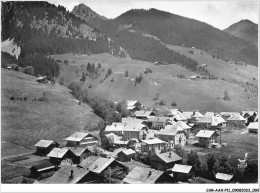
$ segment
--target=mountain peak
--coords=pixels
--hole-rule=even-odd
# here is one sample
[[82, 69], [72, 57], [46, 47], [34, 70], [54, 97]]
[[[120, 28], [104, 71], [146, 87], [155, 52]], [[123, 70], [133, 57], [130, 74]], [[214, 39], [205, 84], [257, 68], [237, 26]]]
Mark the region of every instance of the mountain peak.
[[255, 23], [247, 19], [243, 19], [245, 20], [240, 20], [239, 22], [235, 23], [228, 27], [229, 28], [224, 29], [224, 31], [237, 37], [243, 39], [252, 43], [257, 44], [258, 40], [258, 25]]
[[71, 13], [84, 20], [87, 22], [91, 21], [89, 20], [97, 19], [106, 20], [107, 18], [103, 16], [100, 15], [94, 11], [89, 7], [86, 5], [82, 3], [74, 7]]

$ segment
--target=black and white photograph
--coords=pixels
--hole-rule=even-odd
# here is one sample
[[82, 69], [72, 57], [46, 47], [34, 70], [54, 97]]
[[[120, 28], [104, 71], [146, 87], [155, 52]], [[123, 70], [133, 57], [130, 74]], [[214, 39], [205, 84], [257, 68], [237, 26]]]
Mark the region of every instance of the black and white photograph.
[[[259, 1], [249, 1], [143, 0], [50, 0], [48, 1], [1, 1], [1, 185], [4, 191], [25, 191], [25, 188], [36, 191], [71, 191], [88, 192], [92, 191], [107, 192], [130, 191], [163, 192], [259, 192], [258, 171], [258, 39]], [[49, 189], [53, 185], [61, 188]], [[71, 186], [60, 186], [67, 183]]]

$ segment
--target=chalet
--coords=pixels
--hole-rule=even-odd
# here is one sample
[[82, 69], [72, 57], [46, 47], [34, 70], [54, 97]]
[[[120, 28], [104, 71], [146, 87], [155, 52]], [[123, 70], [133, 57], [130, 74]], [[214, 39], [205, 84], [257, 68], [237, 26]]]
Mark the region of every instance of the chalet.
[[222, 183], [226, 183], [230, 181], [233, 177], [233, 175], [222, 173], [217, 173], [215, 176], [215, 177], [217, 181], [218, 182]]
[[195, 80], [200, 78], [200, 76], [196, 75], [190, 77], [191, 80]]
[[240, 128], [245, 127], [245, 120], [246, 122], [245, 118], [240, 115], [241, 114], [235, 113], [237, 114], [233, 114], [225, 121], [227, 122], [227, 126], [233, 126], [237, 128]]
[[135, 167], [123, 180], [124, 183], [127, 184], [155, 184], [168, 183], [173, 181], [172, 177], [171, 177], [167, 174], [165, 172], [149, 168], [137, 167]]
[[214, 116], [212, 122], [211, 127], [213, 128], [217, 128], [215, 127], [219, 128], [222, 127], [222, 128], [226, 126], [226, 122], [222, 117], [218, 115], [219, 116]]
[[66, 148], [55, 148], [46, 156], [49, 157], [51, 163], [55, 165], [59, 165], [61, 162], [62, 161], [64, 160], [68, 162], [73, 163], [76, 157], [76, 155], [70, 150]]
[[90, 171], [98, 175], [99, 176], [105, 177], [106, 179], [110, 178], [109, 173], [111, 174], [111, 171], [113, 171], [113, 174], [114, 178], [121, 179], [124, 177], [127, 171], [127, 169], [124, 165], [117, 161], [113, 158], [104, 158], [100, 157], [94, 161], [88, 168]]
[[216, 116], [213, 112], [207, 112], [201, 119], [197, 121], [196, 125], [202, 126], [203, 127], [209, 129], [212, 127], [223, 126], [225, 126], [226, 121], [220, 116]]
[[136, 100], [127, 100], [126, 103], [126, 107], [128, 110], [133, 112], [141, 110], [142, 106], [140, 102]]
[[124, 117], [126, 118], [122, 118], [122, 123], [127, 124], [142, 124], [147, 125], [147, 121], [146, 120], [138, 119], [131, 117]]
[[186, 130], [184, 130], [176, 124], [174, 125], [168, 125], [162, 130], [155, 134], [155, 136], [162, 140], [169, 142], [170, 148], [174, 148], [177, 145], [185, 146], [187, 142], [187, 135], [185, 131]]
[[36, 154], [41, 155], [47, 155], [54, 147], [58, 147], [60, 145], [56, 142], [51, 140], [43, 140], [43, 139], [41, 140], [33, 146], [36, 147]]
[[113, 133], [117, 135], [123, 135], [124, 128], [126, 125], [126, 123], [117, 122], [113, 122], [111, 125], [107, 125], [105, 129], [105, 133]]
[[87, 157], [93, 154], [92, 153], [87, 147], [65, 147], [74, 153], [76, 157], [75, 156], [74, 163], [77, 164], [78, 164], [82, 162], [82, 160], [83, 160]]
[[49, 172], [53, 171], [57, 168], [48, 160], [42, 160], [40, 161], [39, 161], [33, 164], [30, 169], [31, 175], [31, 177], [36, 178], [37, 178], [43, 174]]
[[76, 132], [74, 133], [66, 139], [67, 143], [66, 146], [70, 147], [77, 146], [92, 146], [97, 144], [98, 143], [98, 139], [96, 137], [89, 133], [80, 132]]
[[40, 83], [46, 83], [47, 81], [47, 76], [40, 76], [42, 77], [38, 77], [36, 81]]
[[133, 138], [138, 139], [142, 139], [142, 136], [140, 135], [142, 130], [148, 130], [146, 126], [146, 125], [138, 123], [139, 124], [127, 124], [124, 129], [124, 135], [126, 138], [126, 140], [129, 140]]
[[187, 120], [189, 122], [193, 123], [201, 119], [203, 116], [199, 111], [185, 111], [187, 112], [183, 112], [182, 114]]
[[178, 109], [171, 109], [168, 114], [169, 117], [172, 117], [173, 120], [180, 121], [185, 121], [188, 119], [182, 115], [182, 111], [181, 113]]
[[191, 127], [186, 123], [182, 121], [179, 121], [175, 124], [185, 131], [185, 133], [189, 133], [191, 129]]
[[136, 153], [134, 150], [130, 149], [128, 149], [120, 151], [117, 155], [119, 161], [123, 162], [127, 162], [135, 159]]
[[144, 163], [133, 160], [132, 160], [128, 162], [119, 162], [128, 168], [128, 172], [131, 172], [135, 167], [150, 168], [152, 167], [149, 165], [144, 164]]
[[141, 110], [142, 111], [137, 111], [133, 114], [133, 118], [134, 117], [138, 119], [142, 119], [145, 120], [149, 119], [147, 118], [151, 116], [156, 116], [154, 112], [153, 111], [149, 111]]
[[194, 173], [193, 169], [192, 171], [192, 166], [187, 165], [175, 164], [171, 171], [173, 172], [173, 177], [175, 181], [186, 181], [190, 178], [191, 178]]
[[176, 163], [180, 163], [181, 165], [182, 159], [182, 158], [172, 151], [168, 152], [153, 155], [150, 159], [150, 163], [153, 168], [163, 171], [166, 171], [168, 169], [173, 168], [173, 167]]
[[147, 126], [151, 129], [159, 130], [165, 126], [167, 121], [168, 119], [169, 121], [169, 117], [164, 117], [150, 116], [152, 117], [148, 117], [147, 122]]
[[9, 70], [12, 70], [12, 66], [7, 66], [8, 71]]
[[141, 151], [143, 152], [150, 153], [148, 152], [155, 153], [159, 153], [166, 148], [168, 143], [157, 138], [153, 138], [155, 139], [143, 140], [141, 140]]
[[251, 122], [248, 126], [247, 128], [249, 132], [254, 133], [258, 133], [259, 125], [259, 123], [257, 122]]
[[[93, 176], [92, 178], [93, 174], [90, 174], [90, 172], [88, 169], [82, 168], [72, 167], [68, 166], [63, 166], [65, 167], [60, 168], [56, 173], [47, 180], [44, 182], [47, 184], [75, 184], [86, 183], [90, 181], [93, 182]], [[94, 182], [98, 182], [99, 181], [94, 181]], [[97, 179], [96, 177], [95, 179]]]
[[211, 147], [212, 145], [213, 144], [217, 142], [217, 140], [218, 136], [219, 136], [217, 132], [210, 130], [201, 130], [197, 133], [196, 137], [199, 138], [199, 145], [202, 147]]
[[96, 161], [99, 157], [100, 156], [90, 156], [88, 157], [83, 160], [82, 161], [79, 165], [79, 167], [85, 168], [89, 168], [90, 165]]

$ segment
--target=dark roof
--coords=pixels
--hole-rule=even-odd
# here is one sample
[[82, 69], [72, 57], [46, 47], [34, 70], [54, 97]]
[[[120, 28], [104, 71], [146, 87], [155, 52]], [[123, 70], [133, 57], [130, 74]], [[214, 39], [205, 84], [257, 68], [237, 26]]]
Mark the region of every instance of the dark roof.
[[182, 160], [182, 158], [172, 151], [171, 152], [167, 152], [159, 154], [154, 155], [151, 159], [154, 159], [152, 158], [157, 157], [163, 161], [163, 162], [168, 163], [175, 162], [181, 160]]
[[129, 171], [132, 171], [135, 167], [150, 168], [152, 167], [150, 166], [137, 161], [133, 160], [129, 162], [119, 162], [122, 164], [128, 168], [129, 168]]
[[34, 164], [30, 169], [34, 169], [40, 172], [41, 171], [48, 169], [55, 168], [55, 167], [51, 162], [50, 164], [49, 160], [42, 160], [40, 161], [36, 163], [35, 162], [35, 166]]
[[79, 167], [80, 166], [84, 168], [89, 168], [90, 165], [96, 161], [99, 157], [97, 156], [91, 156], [86, 158], [80, 163]]
[[157, 170], [149, 168], [137, 167], [135, 167], [123, 180], [123, 182], [130, 184], [154, 184], [158, 179], [164, 172], [162, 171]]
[[[90, 171], [84, 168], [80, 168], [74, 167], [65, 166], [61, 168], [56, 172], [56, 173], [47, 180], [46, 181], [45, 183], [50, 184], [74, 184], [78, 183], [83, 177], [85, 177], [89, 172]], [[73, 171], [73, 176], [71, 179], [71, 171]]]
[[87, 147], [65, 147], [71, 150], [76, 156], [80, 156], [86, 151], [90, 152]]

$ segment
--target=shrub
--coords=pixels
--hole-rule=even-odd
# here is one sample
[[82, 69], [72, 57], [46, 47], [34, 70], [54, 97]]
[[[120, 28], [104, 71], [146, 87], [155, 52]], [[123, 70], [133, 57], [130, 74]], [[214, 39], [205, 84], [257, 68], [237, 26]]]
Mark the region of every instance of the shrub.
[[66, 59], [64, 62], [65, 65], [68, 65], [69, 63], [68, 59], [67, 61]]
[[192, 54], [194, 53], [193, 50], [189, 50], [189, 53]]
[[113, 77], [110, 81], [113, 82], [114, 82], [114, 81]]
[[256, 80], [254, 76], [253, 79], [254, 80]]
[[91, 83], [88, 87], [88, 88], [92, 88], [92, 84]]
[[162, 106], [166, 104], [167, 103], [163, 100], [160, 100], [159, 105]]
[[155, 98], [152, 100], [156, 100], [155, 101], [159, 99], [160, 93], [158, 92], [156, 92]]
[[230, 100], [229, 94], [228, 93], [226, 89], [224, 92], [224, 100]]
[[30, 75], [34, 75], [34, 68], [31, 66], [27, 66], [27, 68], [26, 66], [24, 70], [26, 71], [24, 71], [25, 73]]
[[176, 102], [172, 102], [171, 105], [172, 106], [177, 106], [177, 103]]
[[124, 76], [127, 78], [129, 75], [127, 69]]
[[64, 85], [64, 79], [65, 78], [61, 77], [58, 82], [60, 85]]

